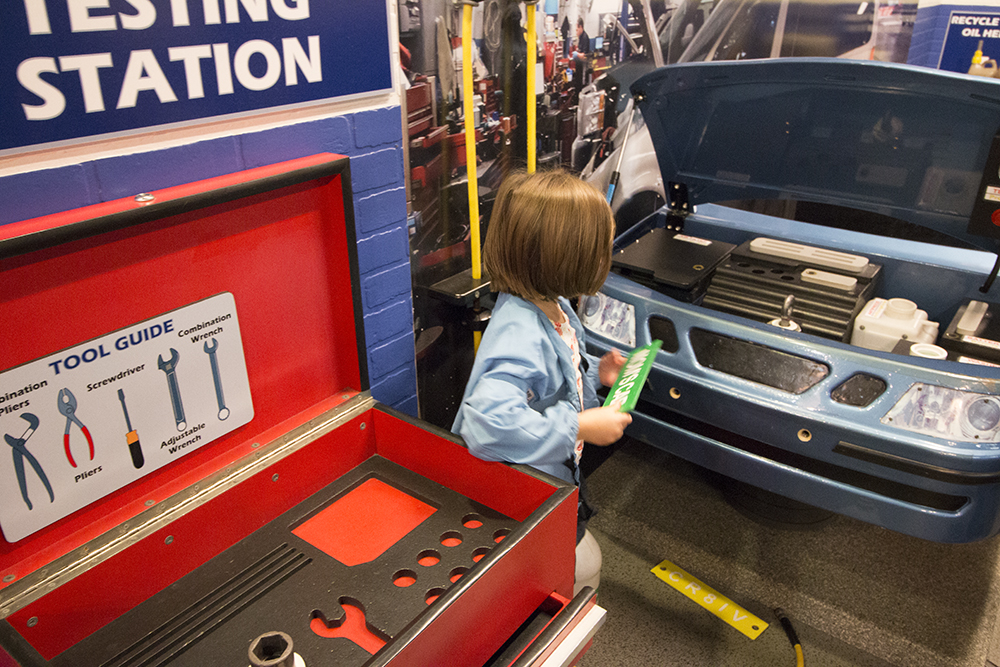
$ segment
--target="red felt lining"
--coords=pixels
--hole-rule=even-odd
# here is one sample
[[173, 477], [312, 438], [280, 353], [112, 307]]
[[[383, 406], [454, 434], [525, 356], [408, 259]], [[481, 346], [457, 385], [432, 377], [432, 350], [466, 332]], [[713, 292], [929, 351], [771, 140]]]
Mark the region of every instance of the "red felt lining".
[[373, 561], [435, 512], [435, 508], [380, 480], [372, 477], [342, 496], [318, 513], [292, 530], [292, 533], [348, 567]]
[[335, 624], [331, 627], [321, 618], [317, 616], [310, 623], [310, 629], [320, 637], [329, 638], [345, 638], [352, 641], [370, 654], [374, 654], [384, 646], [386, 641], [376, 635], [368, 628], [364, 611], [360, 607], [341, 600], [341, 604], [345, 613], [345, 617], [339, 624]]

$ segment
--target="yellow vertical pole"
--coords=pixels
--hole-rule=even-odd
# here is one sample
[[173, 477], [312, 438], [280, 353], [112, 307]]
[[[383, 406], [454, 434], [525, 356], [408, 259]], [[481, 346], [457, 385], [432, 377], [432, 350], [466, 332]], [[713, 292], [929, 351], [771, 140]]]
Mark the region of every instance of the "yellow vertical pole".
[[[465, 139], [471, 242], [471, 271], [473, 280], [479, 280], [481, 276], [480, 237], [480, 225], [478, 199], [477, 165], [473, 99], [472, 46], [472, 17], [473, 5], [467, 1], [463, 6], [462, 34], [463, 92], [463, 104]], [[474, 348], [478, 350], [482, 332], [474, 331]]]
[[537, 45], [536, 32], [536, 3], [532, 0], [527, 0], [526, 9], [527, 34], [526, 36], [527, 48], [526, 101], [527, 159], [527, 173], [534, 173], [536, 169], [536, 113], [537, 101], [535, 90]]

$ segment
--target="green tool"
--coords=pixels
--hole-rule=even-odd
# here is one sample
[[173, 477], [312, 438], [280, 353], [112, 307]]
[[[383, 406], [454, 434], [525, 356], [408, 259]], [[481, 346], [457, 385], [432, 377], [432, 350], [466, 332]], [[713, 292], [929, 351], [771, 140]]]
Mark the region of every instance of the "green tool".
[[634, 349], [629, 355], [608, 395], [604, 405], [616, 405], [619, 412], [629, 412], [634, 409], [638, 401], [639, 395], [651, 370], [656, 354], [662, 345], [662, 341], [656, 339], [648, 345]]

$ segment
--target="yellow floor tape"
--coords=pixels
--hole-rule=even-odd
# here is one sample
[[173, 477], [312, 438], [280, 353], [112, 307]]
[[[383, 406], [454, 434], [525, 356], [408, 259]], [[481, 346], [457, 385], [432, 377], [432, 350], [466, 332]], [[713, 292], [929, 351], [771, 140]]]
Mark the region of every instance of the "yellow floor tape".
[[756, 639], [769, 625], [763, 621], [669, 561], [665, 560], [651, 570], [657, 577], [665, 582], [751, 639]]

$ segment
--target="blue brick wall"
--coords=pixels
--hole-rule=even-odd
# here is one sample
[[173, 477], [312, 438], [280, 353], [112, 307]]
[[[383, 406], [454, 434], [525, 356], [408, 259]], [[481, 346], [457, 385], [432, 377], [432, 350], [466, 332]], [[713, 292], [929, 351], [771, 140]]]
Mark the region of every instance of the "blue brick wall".
[[158, 151], [100, 159], [80, 164], [0, 178], [0, 225], [256, 167], [325, 151], [350, 156], [362, 299], [371, 390], [376, 399], [412, 415], [417, 415], [416, 370], [413, 339], [412, 308], [400, 107], [393, 106], [257, 132], [204, 141]]
[[920, 7], [914, 24], [907, 64], [938, 68], [942, 48], [947, 31], [950, 12], [954, 10], [966, 10], [965, 6], [944, 5], [942, 6]]

